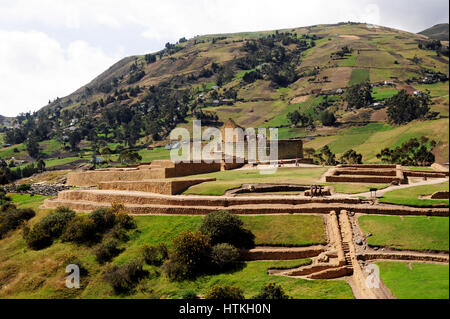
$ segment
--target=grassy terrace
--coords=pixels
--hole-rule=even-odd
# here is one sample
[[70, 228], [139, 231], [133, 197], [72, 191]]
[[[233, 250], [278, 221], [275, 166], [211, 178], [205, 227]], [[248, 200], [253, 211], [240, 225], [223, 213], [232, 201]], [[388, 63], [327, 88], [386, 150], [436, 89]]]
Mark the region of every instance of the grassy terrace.
[[373, 235], [367, 239], [370, 246], [383, 246], [396, 249], [425, 251], [429, 250], [444, 251], [449, 251], [449, 221], [448, 217], [404, 216], [389, 216], [366, 215], [359, 217], [358, 221], [361, 228], [364, 233], [372, 233]]
[[[261, 261], [247, 262], [239, 269], [224, 274], [202, 276], [193, 281], [170, 282], [161, 273], [160, 267], [146, 266], [150, 274], [147, 278], [140, 282], [135, 291], [128, 295], [115, 296], [110, 286], [103, 281], [102, 274], [104, 268], [96, 262], [93, 252], [95, 248], [56, 241], [51, 247], [38, 251], [29, 250], [25, 245], [21, 229], [10, 233], [7, 238], [0, 240], [0, 282], [7, 283], [8, 287], [0, 290], [0, 298], [180, 298], [183, 291], [190, 289], [202, 294], [215, 285], [235, 285], [244, 289], [246, 298], [254, 296], [263, 284], [274, 282], [279, 283], [293, 298], [353, 298], [350, 287], [343, 281], [316, 280], [312, 281], [287, 277], [269, 276], [266, 270], [270, 268], [291, 268], [308, 264], [312, 261], [308, 259], [281, 261]], [[303, 215], [281, 215], [277, 216], [248, 216], [242, 217], [246, 225], [255, 233], [257, 244], [304, 245], [323, 243], [325, 239], [322, 217]], [[112, 264], [125, 263], [138, 256], [140, 247], [145, 244], [168, 243], [182, 231], [198, 229], [202, 220], [202, 216], [136, 216], [138, 229], [130, 233], [130, 240], [120, 246], [126, 250], [113, 260]], [[82, 278], [82, 289], [69, 290], [64, 288], [65, 275], [64, 261], [67, 256], [73, 256], [79, 259], [88, 271], [88, 275]], [[21, 207], [31, 207], [36, 209], [42, 202], [45, 196], [11, 195], [14, 203], [22, 203]], [[46, 215], [47, 211], [37, 210], [37, 216], [30, 221], [32, 225]], [[276, 228], [278, 232], [266, 230]]]
[[215, 195], [222, 195], [229, 189], [239, 187], [243, 184], [268, 183], [282, 183], [305, 184], [317, 183], [317, 182], [321, 175], [327, 171], [327, 168], [317, 167], [319, 168], [279, 168], [275, 174], [261, 174], [259, 170], [255, 169], [251, 170], [243, 170], [223, 171], [199, 175], [194, 175], [197, 177], [215, 177], [217, 181], [204, 183], [193, 186], [183, 193], [186, 194]]
[[[227, 285], [240, 286], [244, 291], [245, 298], [250, 298], [259, 292], [260, 287], [266, 283], [273, 282], [280, 284], [289, 295], [295, 298], [302, 299], [352, 299], [353, 297], [350, 287], [344, 281], [308, 280], [277, 276], [270, 276], [266, 273], [269, 268], [288, 267], [294, 267], [311, 263], [309, 259], [302, 260], [284, 261], [258, 261], [248, 262], [243, 265], [242, 269], [232, 272], [215, 275], [209, 275], [200, 277], [193, 281], [185, 281], [177, 283], [169, 282], [165, 277], [159, 276], [140, 284], [141, 290], [130, 296], [120, 296], [131, 298], [181, 298], [182, 291], [189, 290], [193, 290], [198, 293], [203, 294], [216, 285]], [[85, 298], [97, 298], [100, 296], [104, 298], [112, 297], [110, 288], [102, 282], [100, 278], [93, 278], [82, 293], [80, 297]]]
[[393, 295], [400, 299], [449, 299], [449, 266], [445, 265], [416, 263], [394, 262], [378, 262], [376, 263], [380, 268], [380, 276], [382, 281], [390, 290]]
[[449, 200], [420, 199], [419, 196], [423, 196], [430, 195], [437, 191], [449, 190], [449, 182], [445, 182], [439, 184], [418, 186], [390, 191], [384, 194], [384, 196], [379, 199], [379, 202], [392, 204], [412, 206], [419, 207], [424, 207], [431, 206], [435, 204], [445, 204], [449, 205]]
[[315, 244], [326, 244], [326, 236], [324, 230], [324, 225], [323, 218], [319, 216], [307, 215], [276, 215], [272, 216], [242, 216], [241, 218], [244, 222], [245, 226], [251, 230], [256, 235], [256, 245], [297, 246], [307, 246]]

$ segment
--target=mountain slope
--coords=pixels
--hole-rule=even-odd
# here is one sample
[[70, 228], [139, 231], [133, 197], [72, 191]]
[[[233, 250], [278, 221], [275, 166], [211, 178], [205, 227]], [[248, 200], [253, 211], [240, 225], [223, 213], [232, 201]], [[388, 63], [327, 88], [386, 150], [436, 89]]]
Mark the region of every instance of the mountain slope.
[[434, 26], [423, 31], [419, 32], [419, 34], [425, 35], [433, 39], [439, 40], [442, 41], [449, 41], [449, 24], [447, 23], [443, 23], [441, 24], [434, 25]]
[[[280, 138], [313, 136], [305, 145], [317, 148], [328, 144], [335, 153], [341, 154], [352, 147], [362, 152], [364, 161], [377, 162], [375, 154], [381, 150], [381, 145], [393, 146], [405, 141], [405, 136], [416, 137], [424, 135], [437, 140], [436, 154], [441, 162], [448, 161], [448, 132], [441, 130], [435, 132], [433, 123], [440, 123], [441, 127], [448, 126], [448, 81], [425, 85], [419, 81], [426, 76], [441, 73], [448, 76], [448, 57], [431, 50], [419, 49], [418, 44], [428, 40], [425, 36], [379, 26], [354, 23], [342, 23], [331, 25], [320, 25], [284, 30], [202, 36], [168, 45], [159, 52], [122, 59], [85, 86], [68, 96], [52, 102], [39, 112], [49, 118], [59, 118], [62, 130], [70, 126], [71, 119], [88, 120], [101, 118], [108, 112], [116, 114], [124, 108], [148, 120], [138, 135], [142, 142], [150, 142], [157, 132], [162, 139], [175, 125], [192, 129], [192, 120], [200, 117], [207, 122], [216, 117], [216, 126], [230, 118], [243, 127], [279, 127]], [[380, 101], [395, 94], [402, 88], [412, 94], [415, 90], [430, 90], [433, 101], [432, 110], [440, 113], [437, 121], [417, 121], [398, 127], [386, 123], [386, 109], [375, 108], [348, 109], [346, 103], [336, 91], [367, 80], [372, 83], [395, 82], [394, 86], [378, 86], [374, 88], [374, 98]], [[312, 125], [304, 127], [292, 127], [286, 115], [295, 110], [310, 116]], [[325, 110], [334, 113], [337, 119], [336, 126], [321, 126], [320, 113]], [[262, 37], [274, 39], [275, 49], [268, 49], [273, 43], [267, 40], [252, 42]], [[111, 132], [121, 125], [111, 121]], [[388, 143], [375, 143], [379, 138], [384, 138]], [[127, 136], [118, 131], [114, 136]], [[359, 129], [365, 132], [361, 135]]]

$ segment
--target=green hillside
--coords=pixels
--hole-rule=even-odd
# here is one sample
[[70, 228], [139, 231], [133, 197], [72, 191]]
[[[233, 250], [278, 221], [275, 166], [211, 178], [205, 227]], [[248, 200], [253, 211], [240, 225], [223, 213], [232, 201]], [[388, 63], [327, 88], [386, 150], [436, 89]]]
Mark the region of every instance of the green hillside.
[[[243, 127], [278, 127], [280, 138], [308, 137], [306, 146], [316, 149], [328, 145], [332, 151], [341, 154], [351, 148], [361, 153], [365, 162], [377, 162], [376, 154], [384, 147], [398, 146], [409, 138], [425, 135], [437, 141], [434, 151], [437, 162], [448, 162], [448, 117], [449, 111], [448, 82], [423, 83], [422, 78], [439, 75], [448, 77], [448, 55], [425, 47], [419, 48], [419, 44], [428, 41], [425, 36], [389, 28], [353, 23], [341, 23], [332, 25], [320, 25], [283, 30], [200, 36], [188, 40], [182, 39], [176, 44], [167, 44], [165, 49], [151, 54], [128, 57], [115, 64], [88, 84], [70, 95], [53, 101], [34, 115], [18, 117], [16, 121], [21, 125], [22, 135], [37, 132], [43, 158], [55, 165], [88, 160], [94, 150], [107, 146], [140, 147], [143, 158], [152, 160], [154, 151], [145, 151], [145, 146], [161, 140], [159, 146], [164, 144], [170, 130], [178, 126], [192, 129], [192, 121], [197, 118], [218, 127], [230, 117]], [[339, 89], [347, 90], [351, 86], [365, 81], [378, 85], [388, 81], [394, 85], [373, 87], [372, 94], [375, 102], [382, 102], [404, 89], [410, 94], [417, 90], [431, 93], [431, 111], [437, 112], [433, 119], [418, 120], [402, 125], [389, 124], [385, 108], [366, 107], [350, 110], [342, 94], [335, 93]], [[8, 159], [12, 157], [32, 161], [26, 151], [24, 142], [19, 133], [13, 138], [22, 143], [9, 143], [4, 132], [2, 138], [4, 143], [14, 145], [0, 149], [1, 158]], [[297, 110], [309, 119], [308, 125], [301, 123], [295, 128], [286, 115]], [[336, 116], [336, 123], [332, 126], [322, 126], [321, 114], [324, 110]], [[81, 140], [76, 143], [76, 153], [71, 149], [68, 140], [74, 129], [81, 133]], [[27, 124], [34, 121], [37, 127], [26, 130]], [[158, 152], [158, 159], [169, 155]], [[51, 149], [51, 145], [58, 145], [59, 149]]]
[[442, 41], [449, 41], [449, 24], [447, 23], [443, 23], [441, 24], [434, 25], [434, 26], [423, 31], [419, 32], [419, 34], [425, 35], [433, 39], [439, 40]]

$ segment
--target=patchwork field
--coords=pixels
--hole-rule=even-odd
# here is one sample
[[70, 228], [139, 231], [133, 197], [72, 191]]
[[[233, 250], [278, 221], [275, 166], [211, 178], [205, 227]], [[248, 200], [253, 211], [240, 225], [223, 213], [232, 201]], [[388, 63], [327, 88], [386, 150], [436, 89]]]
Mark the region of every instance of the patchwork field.
[[393, 295], [399, 299], [449, 299], [449, 266], [445, 265], [401, 262], [378, 262], [376, 263], [380, 268], [380, 276], [382, 281], [389, 289]]
[[361, 229], [365, 234], [370, 233], [373, 235], [367, 238], [369, 246], [379, 246], [402, 250], [443, 251], [449, 251], [449, 219], [445, 217], [399, 216], [362, 215], [358, 220]]

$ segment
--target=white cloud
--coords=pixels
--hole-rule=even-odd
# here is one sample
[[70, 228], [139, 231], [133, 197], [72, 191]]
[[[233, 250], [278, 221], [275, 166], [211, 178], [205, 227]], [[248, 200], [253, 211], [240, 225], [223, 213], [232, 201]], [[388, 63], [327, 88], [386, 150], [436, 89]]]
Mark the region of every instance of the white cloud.
[[14, 116], [21, 112], [38, 109], [47, 103], [49, 99], [53, 99], [58, 96], [62, 97], [74, 91], [82, 85], [87, 83], [100, 73], [106, 69], [118, 59], [118, 55], [112, 56], [105, 54], [101, 49], [90, 46], [87, 42], [81, 41], [72, 42], [64, 49], [58, 41], [41, 32], [33, 31], [25, 32], [0, 30], [0, 115]]

